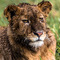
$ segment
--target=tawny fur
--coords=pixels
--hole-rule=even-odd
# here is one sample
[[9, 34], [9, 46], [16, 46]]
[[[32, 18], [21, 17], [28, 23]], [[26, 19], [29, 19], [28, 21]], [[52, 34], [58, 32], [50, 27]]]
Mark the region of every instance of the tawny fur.
[[[4, 14], [7, 18], [9, 22], [9, 23], [8, 27], [4, 28], [1, 27], [0, 34], [0, 45], [2, 46], [0, 46], [2, 57], [3, 55], [4, 60], [40, 60], [40, 58], [43, 60], [55, 60], [55, 55], [56, 45], [56, 41], [54, 35], [51, 31], [51, 30], [46, 27], [46, 18], [48, 15], [52, 7], [51, 3], [48, 1], [44, 1], [46, 2], [42, 2], [37, 5], [32, 5], [25, 3], [20, 3], [20, 4], [16, 6], [17, 5], [10, 5], [4, 10]], [[43, 41], [44, 43], [43, 45], [35, 47], [35, 45], [33, 48], [33, 45], [29, 45], [29, 43], [34, 42], [38, 42], [35, 40], [29, 38], [33, 37], [31, 38], [36, 37], [38, 37], [38, 33], [42, 31], [43, 32], [45, 32], [46, 36], [47, 37], [43, 39], [45, 40]], [[43, 21], [40, 20], [42, 19]], [[45, 36], [43, 33], [44, 36], [44, 38]], [[40, 35], [39, 38], [41, 37]]]

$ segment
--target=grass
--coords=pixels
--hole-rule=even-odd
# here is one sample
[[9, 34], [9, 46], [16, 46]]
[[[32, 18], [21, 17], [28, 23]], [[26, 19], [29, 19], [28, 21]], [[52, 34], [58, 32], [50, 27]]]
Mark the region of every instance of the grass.
[[[56, 60], [60, 60], [60, 0], [48, 0], [53, 4], [53, 8], [48, 18], [47, 19], [48, 27], [52, 30], [55, 35], [55, 37], [57, 42], [56, 53]], [[37, 4], [43, 0], [0, 0], [0, 26], [7, 26], [8, 25], [8, 21], [6, 19], [3, 15], [3, 12], [6, 6], [8, 6], [10, 4], [17, 4], [23, 2], [34, 4]], [[41, 58], [39, 59], [41, 60]]]
[[54, 17], [50, 15], [48, 19], [47, 20], [48, 26], [52, 31], [55, 35], [56, 41], [57, 41], [56, 54], [56, 60], [60, 60], [60, 18], [55, 16], [56, 17]]

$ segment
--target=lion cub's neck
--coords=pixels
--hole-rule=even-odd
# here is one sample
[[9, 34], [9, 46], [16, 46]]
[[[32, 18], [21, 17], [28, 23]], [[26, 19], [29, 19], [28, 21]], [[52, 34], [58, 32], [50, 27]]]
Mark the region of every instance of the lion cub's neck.
[[24, 50], [24, 54], [23, 54], [27, 59], [25, 60], [40, 60], [40, 56], [41, 54], [39, 49], [36, 53], [35, 51], [35, 53], [26, 49], [22, 49]]

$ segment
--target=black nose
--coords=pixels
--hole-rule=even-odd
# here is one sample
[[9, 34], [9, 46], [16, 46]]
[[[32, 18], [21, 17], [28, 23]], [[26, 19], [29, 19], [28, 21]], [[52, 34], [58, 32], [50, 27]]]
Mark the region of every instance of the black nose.
[[33, 33], [39, 37], [44, 33], [42, 32], [34, 32], [36, 33]]

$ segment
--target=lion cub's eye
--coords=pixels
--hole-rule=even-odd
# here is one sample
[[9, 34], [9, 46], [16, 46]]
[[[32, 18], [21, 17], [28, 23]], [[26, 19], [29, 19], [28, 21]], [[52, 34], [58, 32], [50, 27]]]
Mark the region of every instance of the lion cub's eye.
[[41, 22], [44, 22], [43, 18], [39, 18]]
[[21, 20], [25, 23], [29, 23], [29, 20]]

